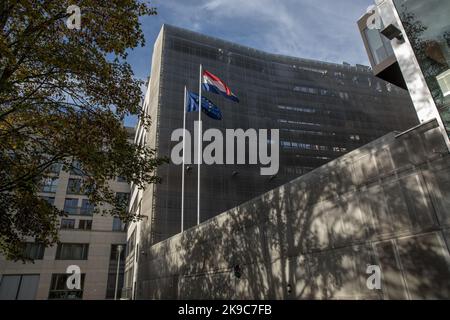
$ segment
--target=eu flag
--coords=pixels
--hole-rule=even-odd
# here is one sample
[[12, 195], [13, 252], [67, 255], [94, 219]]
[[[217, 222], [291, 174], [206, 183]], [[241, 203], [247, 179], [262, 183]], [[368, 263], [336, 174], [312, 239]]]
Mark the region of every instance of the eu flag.
[[[212, 102], [208, 99], [206, 97], [202, 96], [202, 111], [208, 116], [216, 120], [221, 120], [222, 118], [221, 110]], [[199, 110], [198, 104], [199, 98], [198, 94], [192, 92], [188, 92], [186, 110], [188, 112], [195, 112]]]

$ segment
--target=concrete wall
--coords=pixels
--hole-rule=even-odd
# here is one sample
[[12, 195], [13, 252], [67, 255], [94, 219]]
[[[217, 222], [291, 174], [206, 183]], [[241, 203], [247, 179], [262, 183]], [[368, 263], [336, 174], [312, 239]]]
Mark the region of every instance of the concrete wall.
[[[325, 165], [293, 181], [154, 246], [140, 254], [137, 298], [188, 299], [232, 298], [245, 299], [421, 299], [450, 297], [450, 157], [436, 121], [432, 121], [401, 135], [390, 134]], [[366, 265], [377, 265], [381, 266], [382, 290], [369, 290], [366, 285]], [[242, 270], [241, 278], [234, 277], [233, 268], [237, 264]]]

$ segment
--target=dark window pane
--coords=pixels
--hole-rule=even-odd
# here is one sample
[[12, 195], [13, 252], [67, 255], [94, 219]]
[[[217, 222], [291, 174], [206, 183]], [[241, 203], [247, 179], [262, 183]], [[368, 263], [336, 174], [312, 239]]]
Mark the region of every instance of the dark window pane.
[[80, 212], [83, 215], [92, 215], [95, 207], [94, 205], [90, 203], [88, 199], [84, 199], [83, 198], [81, 207]]
[[24, 253], [25, 257], [34, 260], [42, 260], [44, 255], [45, 247], [43, 244], [33, 243], [25, 243], [24, 246]]
[[61, 219], [61, 229], [74, 229], [75, 225], [75, 219], [63, 219], [65, 218]]
[[64, 207], [64, 211], [69, 214], [77, 214], [79, 213], [78, 208], [78, 199], [74, 198], [66, 198], [65, 200]]
[[79, 194], [81, 193], [81, 189], [82, 183], [81, 179], [76, 179], [70, 178], [68, 182], [67, 189], [67, 193], [70, 194]]
[[59, 179], [55, 177], [47, 177], [42, 180], [40, 187], [40, 191], [42, 192], [51, 193], [55, 193], [56, 191]]
[[58, 260], [87, 260], [88, 256], [88, 252], [89, 244], [76, 244], [60, 243], [58, 245], [55, 259]]
[[124, 224], [119, 217], [114, 217], [113, 220], [113, 226], [112, 231], [124, 231]]
[[92, 220], [80, 220], [79, 223], [79, 229], [86, 230], [91, 230], [92, 228]]

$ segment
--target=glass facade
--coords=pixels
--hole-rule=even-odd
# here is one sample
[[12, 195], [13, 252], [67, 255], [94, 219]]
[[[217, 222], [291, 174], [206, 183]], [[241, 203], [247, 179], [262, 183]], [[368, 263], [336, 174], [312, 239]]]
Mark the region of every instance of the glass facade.
[[388, 39], [381, 34], [378, 29], [374, 29], [364, 28], [364, 34], [366, 38], [368, 45], [369, 45], [370, 53], [375, 64], [379, 64], [390, 56], [394, 55], [392, 47]]
[[408, 38], [410, 42], [442, 119], [449, 135], [450, 135], [450, 1], [434, 0], [393, 0]]
[[[183, 127], [183, 91], [185, 84], [190, 91], [198, 90], [199, 64], [225, 81], [240, 100], [239, 105], [212, 93], [203, 93], [222, 110], [223, 119], [219, 121], [203, 116], [203, 131], [213, 127], [224, 133], [226, 129], [280, 129], [280, 168], [276, 177], [260, 176], [260, 165], [203, 165], [201, 171], [201, 222], [206, 220], [268, 191], [316, 168], [389, 132], [405, 130], [419, 123], [408, 92], [374, 77], [368, 67], [335, 64], [277, 55], [267, 53], [171, 26], [165, 25], [155, 47], [150, 84], [150, 98], [144, 107], [152, 118], [157, 129], [147, 135], [137, 135], [147, 144], [158, 149], [159, 156], [170, 156], [172, 147], [178, 143], [170, 139], [173, 130]], [[151, 212], [149, 230], [142, 231], [143, 241], [146, 245], [158, 242], [180, 232], [181, 184], [181, 167], [171, 163], [159, 168], [157, 174], [163, 179], [163, 183], [154, 186], [144, 194], [141, 207]], [[197, 191], [197, 170], [194, 164], [185, 176], [185, 229], [196, 225]], [[194, 133], [193, 123], [199, 116], [193, 112], [187, 114], [186, 129]]]

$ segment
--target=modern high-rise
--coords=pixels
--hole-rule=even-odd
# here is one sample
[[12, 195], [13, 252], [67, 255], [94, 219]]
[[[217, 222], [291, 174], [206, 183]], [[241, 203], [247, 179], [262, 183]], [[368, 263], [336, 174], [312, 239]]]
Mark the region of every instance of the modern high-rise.
[[450, 151], [450, 16], [450, 2], [441, 0], [376, 0], [374, 8], [363, 16], [357, 21], [375, 76], [407, 89], [410, 94], [421, 123], [437, 120]]
[[[50, 174], [42, 183], [39, 195], [64, 212], [68, 215], [60, 219], [59, 243], [47, 248], [40, 244], [29, 242], [25, 244], [26, 253], [29, 258], [34, 259], [34, 263], [27, 263], [8, 261], [0, 256], [0, 300], [69, 299], [114, 299], [117, 279], [118, 290], [117, 297], [120, 297], [123, 282], [126, 236], [125, 225], [116, 217], [93, 214], [94, 207], [81, 190], [82, 174], [79, 170], [73, 169], [69, 172], [62, 170], [62, 165], [54, 165]], [[67, 269], [70, 265], [79, 267], [81, 274], [81, 288], [71, 290], [65, 285], [68, 276]], [[123, 178], [119, 177], [109, 183], [117, 197], [128, 197], [130, 192], [130, 186]], [[129, 138], [134, 139], [134, 128], [127, 128]], [[118, 255], [119, 245], [122, 249], [118, 264]]]
[[[169, 156], [174, 145], [178, 143], [170, 141], [173, 130], [183, 127], [183, 91], [185, 84], [190, 91], [198, 91], [200, 65], [225, 81], [240, 100], [238, 104], [213, 94], [203, 93], [222, 109], [223, 119], [219, 121], [203, 116], [203, 132], [210, 128], [216, 128], [223, 132], [227, 129], [280, 129], [280, 149], [279, 170], [276, 175], [266, 176], [260, 175], [260, 165], [201, 165], [201, 203], [200, 218], [202, 222], [283, 184], [392, 131], [402, 131], [419, 124], [417, 116], [407, 91], [375, 77], [370, 68], [362, 65], [338, 64], [272, 54], [164, 24], [154, 45], [150, 79], [144, 102], [144, 109], [152, 118], [152, 127], [147, 131], [141, 123], [137, 125], [135, 142], [156, 148], [159, 156]], [[128, 229], [124, 297], [131, 298], [135, 297], [137, 286], [142, 286], [150, 272], [146, 258], [151, 246], [180, 232], [181, 226], [181, 166], [170, 163], [159, 168], [156, 174], [162, 178], [162, 183], [141, 190], [131, 186], [130, 209], [143, 218], [137, 223], [132, 223]], [[197, 221], [197, 165], [185, 167], [185, 196], [184, 229], [195, 226]], [[193, 125], [199, 114], [193, 112], [187, 114], [186, 128], [194, 135]]]

